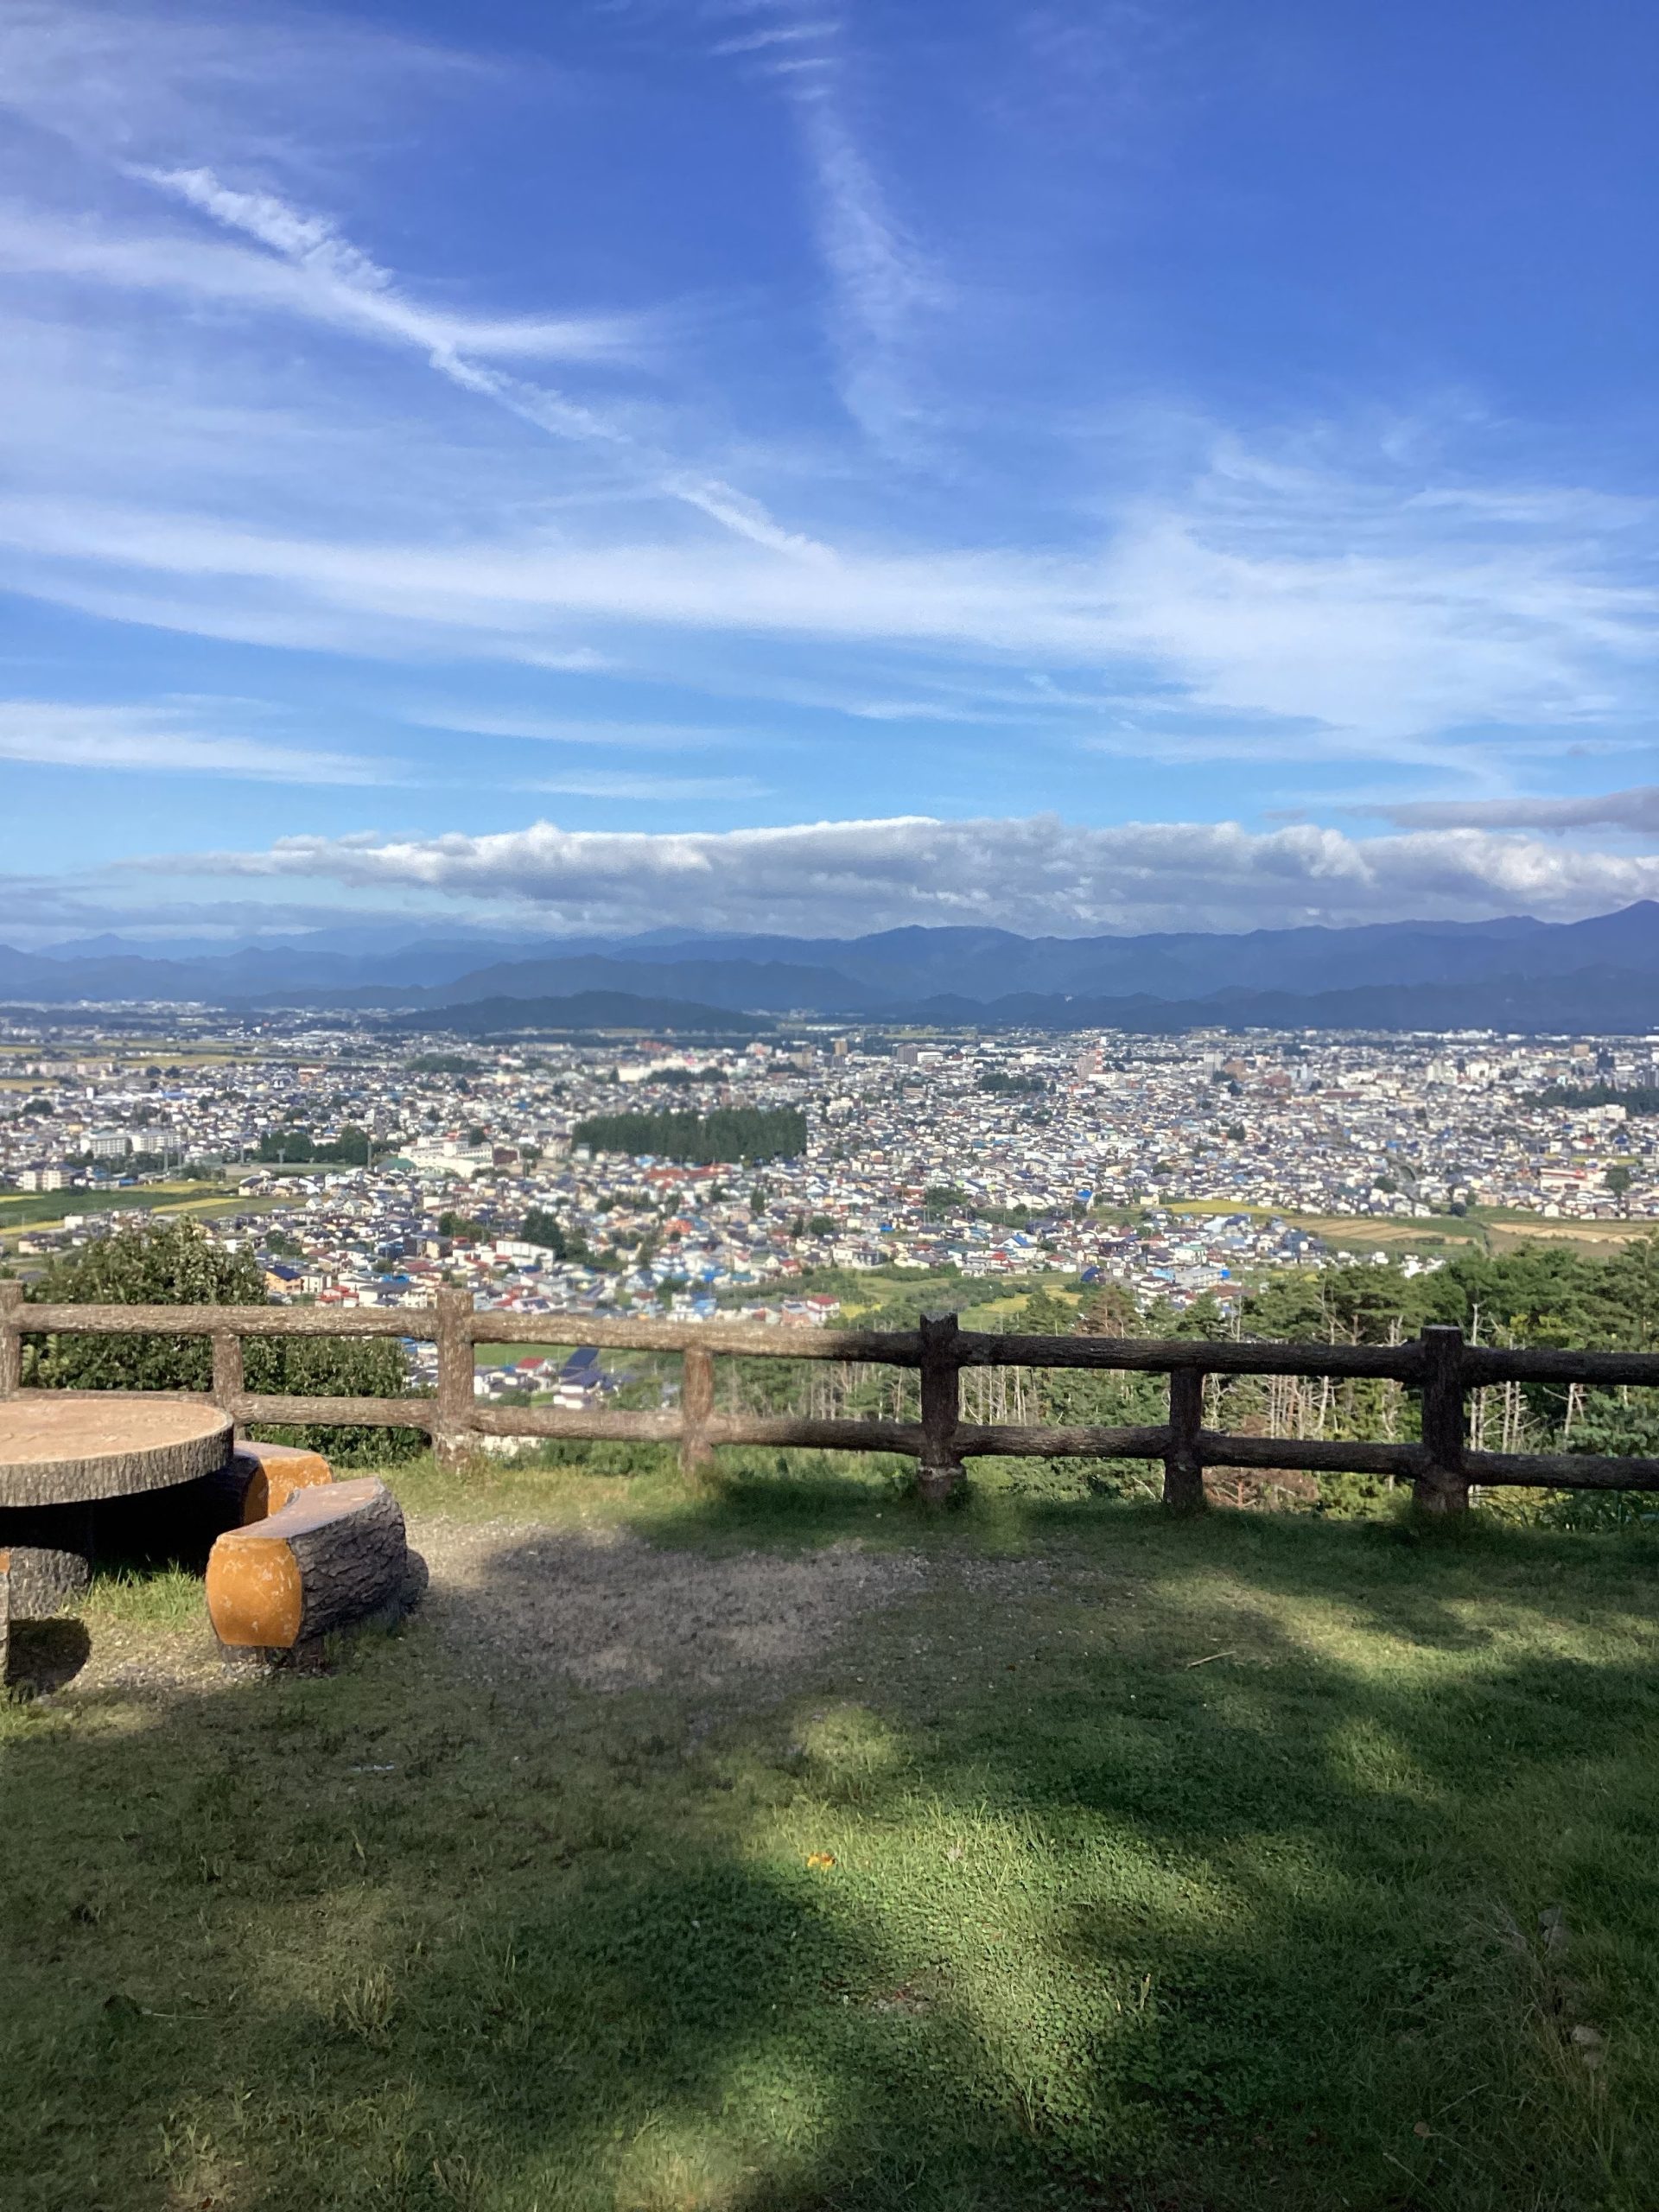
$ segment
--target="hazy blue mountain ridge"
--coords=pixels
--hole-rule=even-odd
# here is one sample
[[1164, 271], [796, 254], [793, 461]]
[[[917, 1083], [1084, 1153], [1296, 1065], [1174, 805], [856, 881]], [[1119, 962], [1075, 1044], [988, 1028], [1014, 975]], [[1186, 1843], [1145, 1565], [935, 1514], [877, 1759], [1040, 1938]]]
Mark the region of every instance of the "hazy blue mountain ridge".
[[[531, 939], [461, 931], [385, 942], [384, 923], [366, 933], [376, 941], [351, 952], [349, 930], [330, 929], [303, 941], [236, 944], [208, 955], [162, 958], [111, 936], [40, 953], [0, 947], [0, 997], [45, 1005], [184, 1000], [230, 1007], [283, 1007], [410, 1012], [501, 998], [550, 999], [595, 989], [727, 1010], [893, 1017], [948, 1003], [1002, 1020], [1109, 1022], [1117, 1017], [1085, 1009], [1127, 1003], [1179, 1006], [1220, 1020], [1220, 994], [1287, 1001], [1278, 1020], [1332, 1026], [1332, 1007], [1362, 991], [1384, 994], [1367, 1005], [1394, 1007], [1389, 1026], [1442, 1026], [1645, 1027], [1648, 979], [1659, 972], [1659, 904], [1646, 902], [1570, 925], [1515, 917], [1484, 923], [1390, 923], [1346, 928], [1310, 926], [1240, 933], [1164, 932], [1135, 937], [1027, 938], [1001, 929], [910, 926], [848, 940], [657, 931], [630, 938]], [[1574, 1007], [1575, 990], [1537, 988], [1587, 976], [1589, 998]]]

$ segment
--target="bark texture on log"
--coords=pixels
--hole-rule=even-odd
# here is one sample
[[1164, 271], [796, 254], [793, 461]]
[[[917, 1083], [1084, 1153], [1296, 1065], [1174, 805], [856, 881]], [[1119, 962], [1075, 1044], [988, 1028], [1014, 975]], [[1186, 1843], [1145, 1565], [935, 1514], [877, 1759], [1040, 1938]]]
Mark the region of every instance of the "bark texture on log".
[[1465, 1444], [1465, 1408], [1462, 1382], [1465, 1346], [1461, 1328], [1454, 1325], [1430, 1325], [1421, 1331], [1425, 1374], [1421, 1401], [1421, 1427], [1424, 1464], [1414, 1479], [1414, 1494], [1418, 1510], [1435, 1518], [1467, 1510], [1469, 1483], [1463, 1464]]
[[1201, 1451], [1203, 1400], [1203, 1375], [1190, 1369], [1170, 1371], [1168, 1441], [1164, 1456], [1163, 1501], [1167, 1509], [1181, 1514], [1200, 1511], [1205, 1503]]
[[44, 1391], [25, 1393], [0, 1403], [0, 1507], [46, 1506], [130, 1495], [196, 1479], [223, 1466], [231, 1455], [232, 1423], [217, 1408], [173, 1402], [149, 1394], [107, 1392], [74, 1395]]
[[1468, 1451], [1464, 1453], [1463, 1471], [1469, 1479], [1485, 1486], [1529, 1486], [1651, 1491], [1659, 1488], [1659, 1459], [1652, 1457], [1597, 1458], [1571, 1454], [1515, 1454]]
[[283, 1510], [300, 1491], [334, 1483], [333, 1471], [326, 1457], [314, 1451], [275, 1443], [248, 1441], [238, 1446], [232, 1469], [242, 1485], [240, 1519], [245, 1525], [260, 1522]]
[[435, 1421], [435, 1401], [430, 1397], [391, 1398], [310, 1397], [244, 1393], [230, 1408], [237, 1422], [300, 1426], [364, 1426], [383, 1427], [404, 1427], [429, 1432]]
[[959, 1373], [957, 1354], [959, 1326], [956, 1313], [923, 1313], [919, 1320], [921, 1446], [918, 1457], [916, 1480], [918, 1495], [928, 1504], [943, 1504], [959, 1489], [964, 1473], [958, 1444]]
[[376, 1477], [302, 1490], [278, 1514], [222, 1535], [214, 1545], [207, 1572], [207, 1595], [210, 1617], [220, 1643], [232, 1648], [292, 1650], [384, 1610], [397, 1600], [408, 1579], [409, 1561], [402, 1510], [387, 1486]]
[[0, 1399], [13, 1395], [21, 1385], [22, 1357], [22, 1339], [19, 1323], [23, 1304], [23, 1287], [20, 1281], [0, 1281]]
[[1416, 1381], [1422, 1369], [1418, 1342], [1410, 1339], [1396, 1346], [1328, 1345], [1259, 1340], [1147, 1339], [996, 1334], [963, 1331], [957, 1340], [961, 1365], [1043, 1367], [1083, 1370], [1131, 1370], [1150, 1373], [1192, 1372], [1392, 1377], [1402, 1381]]
[[690, 1481], [706, 1478], [714, 1463], [714, 1453], [705, 1433], [715, 1405], [715, 1373], [712, 1356], [701, 1346], [691, 1346], [683, 1353], [681, 1402], [682, 1431], [680, 1453], [681, 1472]]
[[79, 1303], [30, 1303], [21, 1308], [20, 1325], [25, 1334], [133, 1332], [195, 1336], [229, 1333], [240, 1337], [406, 1337], [429, 1340], [435, 1333], [431, 1309], [342, 1309], [334, 1307], [268, 1306], [229, 1307], [207, 1305], [84, 1304]]
[[956, 1430], [957, 1446], [963, 1456], [1101, 1457], [1161, 1459], [1169, 1446], [1171, 1433], [1167, 1425], [1130, 1427], [1101, 1427], [1074, 1425], [964, 1424]]
[[435, 1302], [437, 1370], [435, 1413], [430, 1432], [434, 1451], [441, 1464], [454, 1466], [465, 1459], [474, 1408], [475, 1353], [473, 1330], [474, 1310], [472, 1292], [448, 1286], [437, 1292]]
[[14, 1619], [48, 1619], [88, 1588], [92, 1577], [94, 1540], [91, 1509], [85, 1505], [0, 1510], [0, 1547], [10, 1554], [10, 1611]]

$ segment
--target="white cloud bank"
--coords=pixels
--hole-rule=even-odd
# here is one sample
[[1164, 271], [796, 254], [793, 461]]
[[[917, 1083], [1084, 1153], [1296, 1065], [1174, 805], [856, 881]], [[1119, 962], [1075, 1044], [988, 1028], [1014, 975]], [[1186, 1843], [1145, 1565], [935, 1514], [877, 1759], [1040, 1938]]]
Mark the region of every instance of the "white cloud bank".
[[1565, 920], [1659, 894], [1659, 855], [1613, 855], [1468, 830], [1440, 830], [1361, 840], [1305, 824], [1256, 834], [1231, 823], [1144, 823], [1087, 828], [1048, 817], [948, 822], [918, 817], [681, 834], [569, 831], [546, 821], [501, 835], [283, 839], [268, 851], [149, 863], [200, 875], [305, 878], [385, 893], [415, 890], [535, 912], [554, 928], [630, 931], [659, 925], [844, 936], [903, 924], [1000, 925], [1030, 933], [1240, 929], [1307, 922], [1342, 925], [1403, 918], [1478, 918], [1519, 912]]

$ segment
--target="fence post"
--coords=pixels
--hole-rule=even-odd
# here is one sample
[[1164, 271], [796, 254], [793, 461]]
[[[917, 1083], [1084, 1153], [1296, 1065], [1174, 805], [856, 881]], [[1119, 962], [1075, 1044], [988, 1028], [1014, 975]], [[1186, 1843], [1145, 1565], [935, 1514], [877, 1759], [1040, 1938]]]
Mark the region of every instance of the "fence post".
[[435, 1317], [437, 1361], [436, 1421], [432, 1440], [435, 1456], [446, 1466], [457, 1465], [465, 1456], [474, 1400], [474, 1354], [472, 1325], [474, 1307], [471, 1291], [446, 1286], [435, 1293]]
[[958, 1319], [955, 1312], [920, 1316], [920, 1406], [922, 1443], [917, 1473], [918, 1493], [926, 1503], [943, 1503], [960, 1485], [964, 1473], [956, 1444], [958, 1414], [959, 1362], [957, 1357]]
[[1175, 1368], [1169, 1375], [1169, 1443], [1165, 1454], [1163, 1503], [1174, 1512], [1191, 1513], [1202, 1510], [1205, 1503], [1199, 1443], [1203, 1411], [1204, 1373], [1197, 1368]]
[[217, 1407], [235, 1419], [236, 1403], [245, 1390], [245, 1369], [243, 1339], [232, 1331], [215, 1331], [212, 1339], [212, 1394]]
[[1469, 1502], [1469, 1484], [1464, 1469], [1465, 1419], [1462, 1373], [1464, 1339], [1462, 1329], [1455, 1325], [1424, 1326], [1420, 1336], [1424, 1363], [1421, 1388], [1421, 1436], [1428, 1464], [1414, 1483], [1414, 1503], [1419, 1510], [1436, 1516], [1465, 1511]]
[[688, 1345], [683, 1352], [681, 1399], [682, 1432], [679, 1459], [683, 1476], [690, 1482], [704, 1478], [714, 1465], [714, 1451], [706, 1440], [706, 1425], [714, 1410], [715, 1374], [713, 1355], [703, 1347]]
[[21, 1321], [23, 1301], [23, 1286], [20, 1281], [0, 1281], [0, 1399], [12, 1396], [21, 1387], [22, 1344]]

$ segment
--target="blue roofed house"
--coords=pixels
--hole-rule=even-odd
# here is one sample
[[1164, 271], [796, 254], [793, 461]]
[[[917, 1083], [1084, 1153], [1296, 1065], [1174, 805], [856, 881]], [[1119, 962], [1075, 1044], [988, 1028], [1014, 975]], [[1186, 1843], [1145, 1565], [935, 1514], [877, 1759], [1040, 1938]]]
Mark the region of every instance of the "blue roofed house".
[[572, 1352], [561, 1368], [555, 1388], [555, 1402], [556, 1407], [580, 1410], [593, 1406], [605, 1385], [598, 1351], [593, 1347], [582, 1347]]

